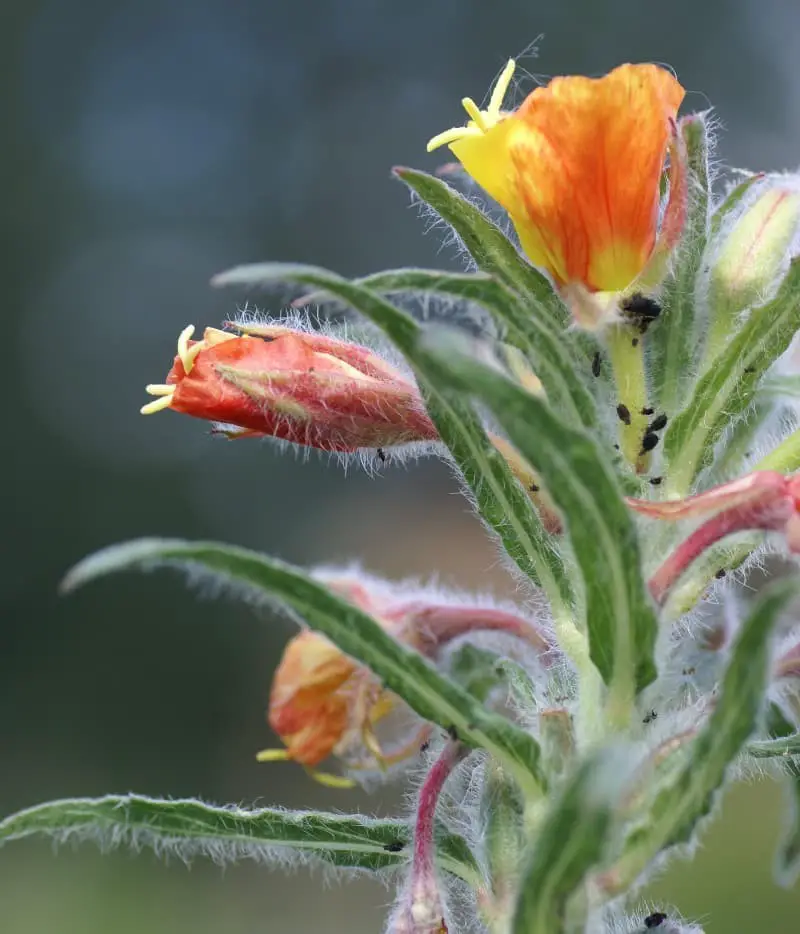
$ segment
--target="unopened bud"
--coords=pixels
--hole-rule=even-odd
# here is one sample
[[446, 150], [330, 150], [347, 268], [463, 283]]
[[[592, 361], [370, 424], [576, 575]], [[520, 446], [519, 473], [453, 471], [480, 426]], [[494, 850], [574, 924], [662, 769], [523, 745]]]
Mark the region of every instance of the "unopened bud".
[[193, 327], [186, 328], [178, 340], [178, 352], [165, 383], [148, 385], [147, 391], [157, 399], [141, 408], [144, 415], [168, 408], [228, 426], [233, 437], [269, 435], [299, 444], [333, 452], [351, 452], [363, 448], [383, 448], [439, 438], [416, 386], [400, 372], [365, 347], [327, 336], [278, 325], [244, 329], [242, 336], [207, 328], [202, 341], [192, 341]]
[[790, 248], [800, 225], [800, 192], [788, 187], [774, 187], [766, 190], [740, 216], [724, 240], [711, 271], [710, 298], [713, 316], [722, 316], [726, 325], [730, 318], [755, 304], [765, 301], [788, 263]]

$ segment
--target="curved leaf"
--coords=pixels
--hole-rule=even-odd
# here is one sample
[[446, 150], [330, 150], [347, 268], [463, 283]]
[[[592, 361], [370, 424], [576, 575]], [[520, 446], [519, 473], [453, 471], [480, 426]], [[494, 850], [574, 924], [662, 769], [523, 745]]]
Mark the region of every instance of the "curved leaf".
[[730, 767], [745, 743], [757, 729], [767, 687], [769, 638], [777, 618], [797, 593], [797, 584], [781, 581], [765, 590], [739, 631], [714, 709], [706, 724], [688, 748], [680, 747], [681, 767], [661, 773], [662, 784], [654, 797], [645, 826], [639, 826], [627, 837], [620, 860], [600, 879], [601, 887], [611, 895], [626, 891], [664, 849], [690, 840], [698, 822], [709, 814]]
[[266, 263], [237, 267], [214, 277], [212, 283], [219, 286], [238, 285], [253, 287], [275, 282], [292, 281], [323, 289], [343, 300], [382, 330], [416, 369], [431, 417], [474, 496], [480, 515], [500, 539], [508, 554], [525, 575], [542, 586], [553, 603], [568, 603], [570, 589], [551, 537], [544, 527], [527, 494], [517, 482], [505, 460], [488, 438], [479, 418], [458, 396], [448, 392], [435, 361], [417, 351], [422, 328], [412, 317], [383, 298], [363, 287], [317, 267]]
[[456, 732], [462, 741], [485, 748], [506, 763], [526, 790], [538, 794], [539, 783], [545, 784], [540, 770], [538, 745], [532, 737], [501, 716], [490, 713], [468, 693], [440, 674], [424, 657], [393, 639], [374, 619], [294, 567], [245, 549], [216, 543], [160, 539], [143, 539], [109, 547], [83, 560], [70, 571], [63, 583], [63, 590], [70, 591], [94, 579], [120, 571], [168, 563], [178, 567], [209, 571], [218, 579], [248, 590], [253, 595], [282, 602], [312, 627], [326, 636], [345, 653], [367, 666], [424, 719]]
[[[161, 800], [139, 795], [109, 795], [98, 798], [77, 798], [57, 800], [30, 807], [0, 821], [0, 844], [36, 835], [44, 835], [60, 841], [91, 840], [105, 849], [124, 844], [138, 850], [147, 846], [159, 853], [176, 854], [187, 859], [200, 854], [221, 863], [249, 857], [278, 865], [297, 859], [309, 859], [342, 869], [376, 871], [393, 868], [406, 863], [411, 836], [409, 825], [402, 821], [310, 811], [291, 811], [274, 808], [249, 809], [211, 805], [195, 799]], [[478, 877], [477, 866], [462, 838], [442, 831], [438, 840], [441, 867], [471, 883]]]

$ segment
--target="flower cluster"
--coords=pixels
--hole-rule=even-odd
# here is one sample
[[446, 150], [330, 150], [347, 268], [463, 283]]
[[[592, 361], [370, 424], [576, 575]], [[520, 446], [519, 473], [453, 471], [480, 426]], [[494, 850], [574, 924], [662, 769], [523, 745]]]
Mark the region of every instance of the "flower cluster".
[[[148, 385], [144, 415], [170, 409], [215, 423], [215, 431], [231, 438], [266, 436], [331, 453], [372, 452], [381, 461], [413, 444], [446, 457], [514, 573], [523, 608], [346, 571], [302, 571], [242, 549], [159, 540], [113, 549], [72, 572], [70, 584], [119, 566], [184, 560], [284, 603], [308, 624], [288, 644], [273, 679], [266, 721], [283, 745], [258, 752], [260, 762], [291, 761], [330, 787], [344, 787], [416, 767], [423, 769], [413, 820], [379, 825], [335, 815], [268, 816], [283, 829], [267, 842], [313, 849], [333, 866], [379, 870], [409, 864], [389, 924], [389, 934], [443, 934], [454, 926], [449, 894], [468, 891], [474, 931], [695, 932], [660, 908], [627, 916], [621, 907], [676, 848], [693, 840], [737, 762], [784, 767], [800, 801], [800, 629], [781, 619], [791, 592], [772, 589], [742, 619], [720, 621], [708, 596], [744, 574], [768, 543], [790, 561], [800, 553], [800, 418], [784, 391], [797, 395], [795, 338], [800, 330], [800, 179], [793, 175], [745, 174], [718, 196], [709, 169], [710, 126], [707, 114], [680, 115], [685, 91], [672, 72], [652, 64], [624, 64], [600, 78], [557, 77], [511, 107], [515, 62], [509, 61], [483, 109], [465, 97], [467, 123], [432, 137], [429, 152], [446, 145], [491, 206], [466, 198], [441, 178], [398, 168], [395, 173], [451, 227], [474, 266], [465, 275], [406, 268], [351, 281], [315, 268], [259, 265], [217, 277], [216, 284], [265, 284], [279, 280], [322, 289], [313, 300], [342, 302], [389, 337], [409, 364], [295, 317], [207, 330], [199, 341], [185, 328], [164, 384]], [[445, 336], [409, 312], [421, 295], [476, 307], [489, 323], [480, 335]], [[800, 815], [780, 850], [779, 873], [784, 883], [800, 876]], [[498, 207], [507, 215], [509, 238], [492, 222]], [[336, 772], [320, 771], [334, 757]]]

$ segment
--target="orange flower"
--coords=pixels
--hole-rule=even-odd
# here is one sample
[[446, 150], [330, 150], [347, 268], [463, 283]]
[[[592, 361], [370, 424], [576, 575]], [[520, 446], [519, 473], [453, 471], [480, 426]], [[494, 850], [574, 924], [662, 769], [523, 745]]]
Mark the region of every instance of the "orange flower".
[[[660, 197], [660, 178], [684, 89], [670, 73], [656, 65], [622, 65], [599, 80], [576, 76], [554, 78], [547, 86], [536, 88], [513, 114], [501, 111], [502, 103], [515, 69], [511, 60], [497, 83], [486, 111], [480, 111], [470, 98], [462, 101], [471, 119], [466, 127], [450, 129], [429, 141], [428, 151], [447, 143], [466, 170], [509, 214], [530, 262], [548, 271], [559, 286], [578, 282], [592, 291], [619, 291], [627, 288], [645, 267], [656, 246]], [[675, 203], [673, 213], [683, 209]]]
[[410, 741], [392, 753], [384, 753], [374, 733], [375, 726], [397, 707], [399, 702], [397, 696], [382, 688], [380, 681], [367, 669], [355, 663], [325, 638], [310, 631], [303, 631], [289, 642], [273, 679], [268, 715], [269, 725], [285, 744], [285, 749], [264, 749], [257, 756], [258, 761], [292, 760], [305, 766], [316, 779], [335, 787], [351, 787], [354, 781], [316, 771], [316, 766], [331, 755], [350, 757], [366, 751], [371, 757], [371, 763], [351, 763], [356, 767], [376, 766], [383, 769], [414, 754], [428, 731], [427, 726], [416, 732]]
[[417, 388], [399, 372], [366, 347], [322, 335], [276, 325], [249, 329], [243, 336], [207, 328], [201, 341], [190, 340], [195, 328], [187, 327], [178, 338], [178, 352], [165, 383], [148, 385], [147, 391], [158, 398], [141, 408], [144, 415], [168, 409], [231, 426], [230, 436], [269, 435], [327, 451], [354, 451], [364, 447], [385, 447], [438, 438]]

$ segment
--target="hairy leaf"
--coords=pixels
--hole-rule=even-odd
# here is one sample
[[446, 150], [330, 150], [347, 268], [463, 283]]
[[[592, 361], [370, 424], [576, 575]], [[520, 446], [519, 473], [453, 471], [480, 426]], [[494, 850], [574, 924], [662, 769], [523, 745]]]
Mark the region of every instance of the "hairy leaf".
[[787, 790], [789, 801], [789, 813], [784, 832], [776, 855], [774, 871], [775, 877], [779, 884], [787, 888], [794, 886], [800, 873], [800, 765], [796, 759], [790, 764], [789, 774], [786, 778]]
[[569, 601], [570, 588], [552, 542], [527, 494], [516, 480], [505, 460], [488, 438], [479, 418], [458, 396], [447, 391], [435, 364], [417, 350], [422, 328], [412, 317], [380, 296], [328, 271], [309, 266], [274, 264], [259, 264], [235, 268], [213, 278], [216, 285], [242, 285], [252, 287], [280, 281], [292, 281], [323, 289], [344, 301], [384, 331], [417, 371], [430, 415], [474, 496], [479, 514], [500, 539], [507, 553], [526, 576], [543, 586], [552, 602]]
[[565, 930], [565, 918], [569, 899], [603, 857], [616, 800], [620, 790], [618, 756], [607, 750], [594, 754], [579, 767], [567, 781], [560, 795], [553, 803], [539, 828], [520, 881], [518, 902], [512, 929], [513, 934], [558, 934]]
[[752, 311], [747, 321], [715, 359], [713, 366], [703, 375], [695, 387], [685, 409], [671, 422], [664, 439], [665, 452], [670, 464], [670, 475], [674, 493], [682, 495], [688, 492], [699, 471], [712, 460], [714, 446], [732, 420], [743, 414], [754, 399], [758, 383], [766, 371], [788, 348], [800, 325], [800, 260], [794, 260], [786, 277], [775, 298], [763, 306]]
[[551, 403], [563, 413], [565, 419], [591, 426], [597, 422], [594, 401], [586, 386], [577, 374], [578, 365], [585, 355], [576, 345], [572, 335], [555, 322], [548, 308], [527, 301], [495, 278], [482, 273], [455, 274], [423, 269], [402, 269], [377, 274], [358, 280], [359, 284], [381, 293], [401, 292], [406, 293], [417, 291], [476, 303], [488, 310], [505, 329], [505, 339], [526, 354]]
[[713, 712], [688, 749], [682, 745], [680, 752], [682, 759], [680, 768], [665, 770], [659, 777], [663, 783], [654, 797], [644, 826], [637, 826], [625, 842], [620, 860], [602, 877], [601, 885], [610, 895], [626, 890], [662, 850], [690, 840], [698, 822], [710, 813], [717, 793], [724, 782], [731, 764], [757, 728], [767, 686], [769, 638], [777, 618], [797, 592], [797, 585], [781, 581], [765, 590], [739, 631]]
[[712, 240], [717, 237], [724, 223], [733, 211], [737, 209], [756, 183], [764, 178], [763, 173], [756, 173], [748, 176], [731, 188], [726, 196], [713, 212], [711, 223], [710, 239]]
[[629, 684], [640, 690], [655, 678], [654, 648], [658, 625], [652, 603], [643, 583], [638, 542], [633, 521], [623, 500], [613, 471], [595, 440], [581, 430], [565, 426], [548, 405], [498, 373], [462, 354], [432, 351], [457, 388], [477, 396], [491, 409], [512, 442], [536, 470], [563, 517], [582, 577], [591, 657], [607, 684]]
[[83, 560], [67, 575], [62, 588], [68, 591], [109, 573], [167, 563], [183, 568], [208, 571], [218, 580], [242, 587], [252, 595], [278, 600], [337, 645], [342, 651], [367, 666], [424, 719], [450, 730], [455, 729], [462, 741], [485, 748], [505, 762], [528, 791], [537, 790], [541, 775], [538, 746], [533, 738], [502, 717], [486, 711], [476, 699], [438, 672], [423, 656], [396, 641], [372, 618], [298, 569], [252, 551], [223, 544], [163, 539], [140, 539], [129, 543], [111, 546]]
[[441, 217], [456, 233], [479, 269], [492, 275], [533, 303], [540, 303], [546, 307], [548, 318], [563, 326], [568, 324], [567, 310], [557, 297], [549, 281], [523, 257], [504, 233], [476, 206], [441, 180], [423, 172], [398, 166], [393, 173]]
[[[245, 858], [279, 864], [306, 858], [342, 869], [377, 871], [398, 866], [407, 861], [411, 828], [403, 821], [309, 811], [291, 811], [275, 808], [244, 809], [240, 807], [211, 805], [195, 799], [161, 800], [139, 795], [109, 795], [98, 798], [75, 798], [52, 801], [27, 808], [0, 821], [0, 844], [35, 835], [50, 836], [58, 841], [91, 840], [105, 849], [125, 844], [138, 850], [148, 846], [158, 853], [174, 854], [187, 859], [200, 855], [223, 863]], [[477, 866], [462, 838], [442, 831], [437, 839], [442, 868], [470, 882], [477, 878]]]

